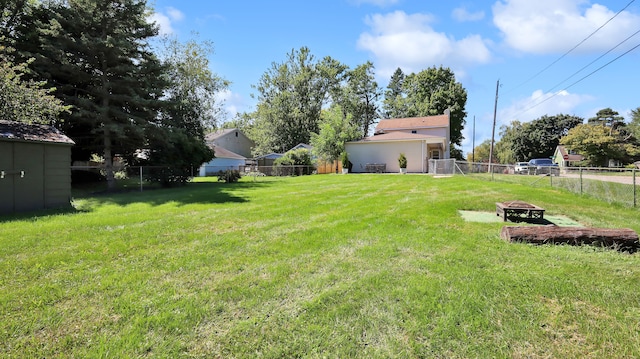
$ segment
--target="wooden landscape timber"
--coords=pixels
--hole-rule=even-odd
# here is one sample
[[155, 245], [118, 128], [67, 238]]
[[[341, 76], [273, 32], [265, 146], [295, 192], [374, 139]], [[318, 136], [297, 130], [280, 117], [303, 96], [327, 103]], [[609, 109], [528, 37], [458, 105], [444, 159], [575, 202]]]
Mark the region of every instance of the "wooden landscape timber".
[[512, 242], [523, 242], [535, 244], [546, 244], [593, 245], [614, 248], [621, 251], [636, 252], [640, 247], [638, 234], [634, 230], [626, 228], [615, 229], [605, 228], [561, 227], [553, 225], [545, 226], [504, 226], [501, 231], [500, 235], [502, 239]]

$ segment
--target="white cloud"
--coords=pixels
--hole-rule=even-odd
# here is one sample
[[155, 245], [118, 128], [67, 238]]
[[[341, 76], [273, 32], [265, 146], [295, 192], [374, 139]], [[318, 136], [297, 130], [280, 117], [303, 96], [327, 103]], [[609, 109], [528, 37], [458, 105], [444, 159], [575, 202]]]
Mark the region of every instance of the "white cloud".
[[179, 10], [172, 7], [168, 7], [166, 11], [169, 17], [174, 21], [182, 21], [185, 17], [185, 15]]
[[159, 28], [159, 35], [169, 35], [174, 33], [175, 31], [173, 28], [173, 23], [182, 21], [185, 17], [183, 13], [179, 10], [172, 7], [167, 7], [164, 13], [155, 12], [149, 16], [148, 21], [150, 23], [156, 23]]
[[500, 125], [504, 124], [508, 124], [515, 120], [522, 122], [528, 122], [546, 115], [551, 116], [558, 114], [575, 114], [575, 109], [586, 102], [590, 101], [594, 98], [588, 95], [572, 94], [565, 90], [554, 93], [545, 93], [541, 90], [536, 90], [528, 97], [517, 100], [507, 107], [499, 108], [498, 119]]
[[484, 39], [478, 35], [471, 35], [459, 40], [440, 32], [436, 32], [429, 24], [433, 21], [433, 16], [426, 14], [407, 14], [401, 11], [396, 11], [385, 15], [379, 14], [368, 16], [365, 21], [370, 28], [369, 32], [362, 33], [358, 40], [358, 48], [372, 53], [376, 58], [376, 66], [380, 77], [390, 76], [396, 68], [401, 67], [406, 72], [418, 71], [430, 66], [437, 66], [442, 65], [450, 67], [455, 71], [469, 65], [489, 62], [491, 56]]
[[[589, 1], [581, 0], [500, 0], [493, 5], [494, 23], [503, 34], [506, 45], [523, 52], [539, 54], [565, 52], [576, 45], [614, 16], [615, 12], [602, 5], [594, 4], [587, 7], [582, 6]], [[637, 30], [637, 25], [640, 21], [640, 16], [624, 11], [574, 51], [582, 52], [607, 50]]]
[[225, 113], [225, 118], [222, 120], [230, 119], [234, 118], [238, 113], [249, 111], [248, 106], [246, 102], [243, 97], [239, 94], [227, 89], [216, 94], [216, 102], [220, 104]]
[[453, 10], [452, 15], [454, 19], [460, 22], [474, 21], [478, 21], [483, 19], [485, 15], [484, 11], [480, 11], [472, 13], [468, 11], [465, 7], [458, 7]]

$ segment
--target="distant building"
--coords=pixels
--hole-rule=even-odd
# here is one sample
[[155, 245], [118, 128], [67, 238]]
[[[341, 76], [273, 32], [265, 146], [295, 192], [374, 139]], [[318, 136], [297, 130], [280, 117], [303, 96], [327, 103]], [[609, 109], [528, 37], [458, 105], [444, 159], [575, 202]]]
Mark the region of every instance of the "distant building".
[[369, 172], [374, 164], [377, 169], [384, 165], [384, 172], [399, 172], [398, 158], [401, 152], [407, 157], [407, 172], [422, 173], [428, 172], [428, 159], [450, 159], [450, 113], [447, 109], [443, 115], [393, 119], [382, 119], [376, 127], [374, 135], [358, 141], [353, 141], [345, 143], [345, 149], [352, 164], [352, 172]]

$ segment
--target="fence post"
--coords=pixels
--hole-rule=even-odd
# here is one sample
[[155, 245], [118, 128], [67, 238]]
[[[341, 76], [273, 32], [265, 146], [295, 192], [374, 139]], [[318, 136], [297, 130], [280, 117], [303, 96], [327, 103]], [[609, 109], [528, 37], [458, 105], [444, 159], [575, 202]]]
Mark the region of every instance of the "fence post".
[[141, 193], [143, 190], [143, 166], [140, 166], [139, 169], [139, 174], [140, 188]]
[[636, 169], [633, 169], [633, 207], [635, 208], [637, 204], [637, 197], [636, 178]]
[[584, 194], [583, 193], [583, 171], [581, 167], [579, 170], [580, 177], [579, 175], [580, 187], [580, 195]]

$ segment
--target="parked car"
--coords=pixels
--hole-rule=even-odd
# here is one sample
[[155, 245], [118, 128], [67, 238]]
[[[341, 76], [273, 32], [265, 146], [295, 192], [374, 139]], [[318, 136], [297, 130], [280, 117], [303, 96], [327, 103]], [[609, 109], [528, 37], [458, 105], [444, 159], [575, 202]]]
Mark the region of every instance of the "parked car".
[[529, 163], [527, 162], [517, 162], [514, 169], [515, 174], [527, 174], [529, 169]]
[[547, 158], [539, 158], [537, 159], [533, 159], [528, 162], [529, 169], [529, 173], [535, 174], [536, 175], [540, 174], [544, 174], [559, 175], [559, 169], [558, 164], [554, 163], [551, 159]]

